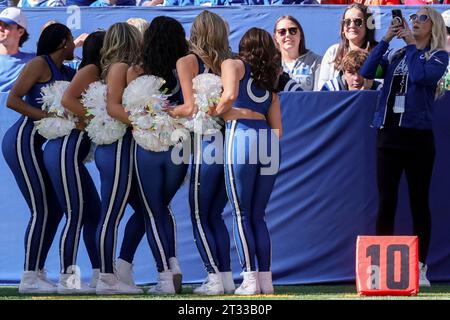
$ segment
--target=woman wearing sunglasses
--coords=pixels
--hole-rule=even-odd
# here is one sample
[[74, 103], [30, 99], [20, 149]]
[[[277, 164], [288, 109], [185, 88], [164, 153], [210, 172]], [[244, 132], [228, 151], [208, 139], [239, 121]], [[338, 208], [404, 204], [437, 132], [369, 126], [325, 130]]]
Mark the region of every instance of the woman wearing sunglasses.
[[[384, 84], [374, 116], [373, 127], [378, 128], [377, 141], [377, 179], [379, 194], [379, 204], [376, 231], [378, 235], [393, 235], [399, 183], [403, 170], [406, 175], [408, 185], [414, 232], [419, 238], [419, 256], [420, 286], [430, 286], [426, 273], [427, 269], [426, 262], [430, 242], [431, 224], [431, 216], [428, 197], [435, 154], [434, 140], [432, 129], [432, 107], [438, 82], [445, 72], [448, 62], [448, 54], [445, 50], [445, 27], [443, 19], [439, 13], [430, 7], [423, 7], [415, 14], [411, 15], [412, 29], [404, 19], [403, 25], [391, 25], [380, 43], [376, 46], [367, 59], [360, 72], [365, 78], [373, 79], [378, 68], [382, 69], [384, 77]], [[388, 52], [389, 42], [395, 37], [405, 40], [406, 46], [395, 52]]]
[[366, 6], [359, 4], [352, 4], [345, 9], [340, 26], [341, 43], [333, 45], [327, 50], [322, 60], [318, 83], [318, 87], [322, 88], [325, 83], [339, 75], [340, 67], [343, 57], [351, 50], [363, 49], [369, 51], [378, 44], [375, 40], [375, 27], [371, 27], [371, 14]]
[[278, 18], [274, 28], [274, 39], [277, 46], [281, 53], [282, 61], [283, 71], [287, 73], [291, 78], [297, 82], [303, 91], [307, 91], [318, 90], [317, 83], [319, 75], [322, 57], [316, 54], [310, 50], [306, 49], [305, 38], [302, 27], [298, 21], [292, 16], [287, 15]]

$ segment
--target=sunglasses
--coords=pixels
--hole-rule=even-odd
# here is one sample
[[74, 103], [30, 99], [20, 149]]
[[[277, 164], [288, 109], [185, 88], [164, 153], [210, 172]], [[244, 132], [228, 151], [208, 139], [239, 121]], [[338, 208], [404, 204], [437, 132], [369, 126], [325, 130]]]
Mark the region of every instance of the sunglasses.
[[425, 23], [429, 18], [429, 16], [425, 14], [418, 15], [416, 14], [411, 14], [409, 17], [410, 21], [414, 21], [413, 22], [417, 21], [421, 23]]
[[297, 34], [298, 30], [298, 28], [296, 27], [292, 27], [290, 28], [286, 28], [278, 29], [277, 32], [279, 36], [285, 36], [289, 31], [289, 34], [293, 36]]
[[347, 18], [348, 19], [344, 19], [343, 22], [346, 27], [350, 27], [352, 22], [353, 22], [355, 26], [359, 28], [360, 27], [363, 25], [364, 20], [361, 18], [357, 18], [353, 19]]

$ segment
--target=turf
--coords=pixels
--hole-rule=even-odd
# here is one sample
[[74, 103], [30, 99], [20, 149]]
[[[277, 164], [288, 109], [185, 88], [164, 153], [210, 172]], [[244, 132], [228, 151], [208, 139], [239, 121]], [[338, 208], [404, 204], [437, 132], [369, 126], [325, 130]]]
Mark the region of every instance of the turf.
[[432, 288], [421, 288], [420, 292], [417, 296], [409, 297], [395, 297], [391, 296], [383, 297], [364, 297], [358, 296], [354, 285], [309, 285], [287, 286], [275, 286], [275, 295], [260, 295], [248, 297], [241, 297], [230, 295], [214, 296], [208, 297], [192, 294], [193, 287], [187, 285], [183, 286], [183, 294], [174, 296], [153, 296], [149, 295], [117, 296], [75, 295], [46, 295], [42, 294], [28, 295], [22, 295], [18, 293], [17, 286], [8, 286], [0, 287], [0, 300], [32, 299], [33, 300], [74, 300], [97, 299], [95, 300], [112, 299], [158, 300], [162, 299], [167, 300], [214, 299], [227, 300], [241, 299], [261, 300], [267, 299], [274, 300], [367, 300], [379, 299], [388, 300], [404, 300], [423, 299], [438, 300], [442, 299], [446, 300], [450, 300], [450, 284], [433, 284]]

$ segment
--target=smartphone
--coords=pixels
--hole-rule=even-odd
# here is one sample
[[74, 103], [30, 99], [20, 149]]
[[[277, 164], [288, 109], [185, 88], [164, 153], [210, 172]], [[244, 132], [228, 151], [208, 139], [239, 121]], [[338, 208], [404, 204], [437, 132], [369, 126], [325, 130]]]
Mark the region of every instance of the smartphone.
[[392, 25], [403, 26], [403, 20], [402, 11], [399, 9], [394, 9], [391, 11], [392, 15], [392, 21], [391, 23]]

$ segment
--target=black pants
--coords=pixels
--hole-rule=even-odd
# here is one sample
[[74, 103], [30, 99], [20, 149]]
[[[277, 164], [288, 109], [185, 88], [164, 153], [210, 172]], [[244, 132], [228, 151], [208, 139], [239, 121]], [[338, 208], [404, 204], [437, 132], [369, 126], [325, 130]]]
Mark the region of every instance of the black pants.
[[429, 248], [431, 229], [431, 215], [429, 207], [429, 191], [435, 155], [434, 147], [412, 149], [410, 150], [383, 148], [377, 148], [377, 180], [379, 196], [379, 205], [376, 229], [377, 235], [393, 235], [394, 231], [394, 225], [398, 194], [399, 184], [402, 173], [405, 172], [408, 185], [410, 203], [413, 221], [414, 234], [418, 236], [419, 240], [419, 261], [425, 263]]

